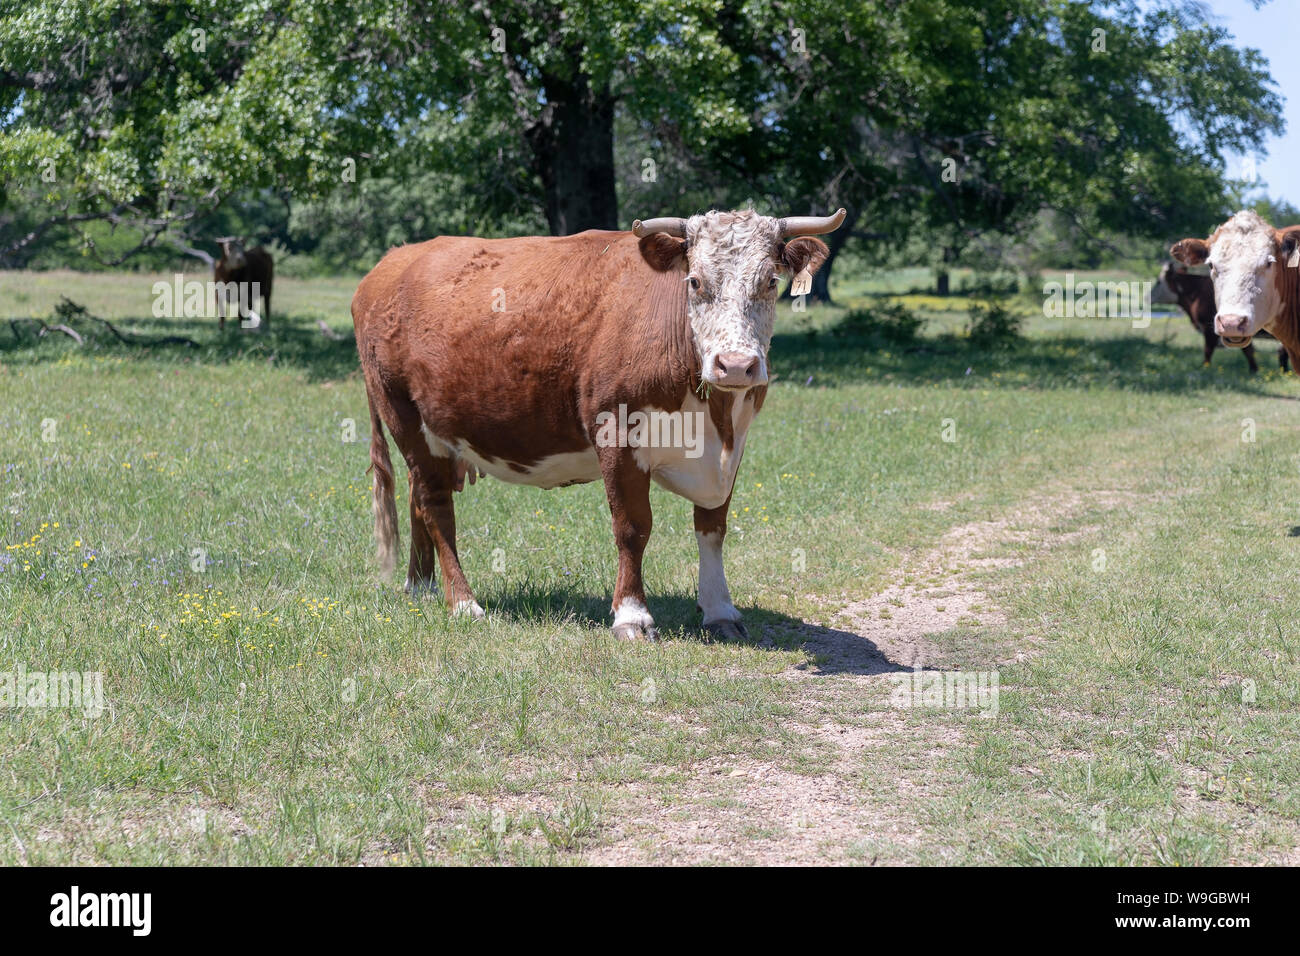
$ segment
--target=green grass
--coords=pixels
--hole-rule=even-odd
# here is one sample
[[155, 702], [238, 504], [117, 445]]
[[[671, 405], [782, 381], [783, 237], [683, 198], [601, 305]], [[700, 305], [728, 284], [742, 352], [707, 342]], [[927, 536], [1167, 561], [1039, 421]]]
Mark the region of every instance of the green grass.
[[[1139, 331], [1111, 321], [1031, 319], [1020, 346], [985, 354], [963, 341], [966, 300], [903, 295], [929, 322], [916, 346], [884, 352], [827, 332], [847, 308], [926, 283], [907, 274], [839, 284], [839, 308], [782, 315], [771, 358], [777, 378], [751, 437], [733, 501], [727, 574], [755, 641], [750, 646], [706, 643], [694, 612], [695, 550], [689, 503], [657, 491], [646, 584], [663, 643], [617, 643], [606, 631], [615, 557], [603, 491], [595, 484], [548, 492], [483, 481], [457, 497], [461, 559], [489, 619], [478, 624], [449, 618], [436, 597], [413, 601], [376, 577], [372, 557], [365, 400], [352, 343], [322, 337], [317, 319], [346, 332], [353, 280], [279, 281], [272, 334], [217, 336], [214, 321], [149, 319], [151, 276], [0, 273], [1, 318], [47, 318], [62, 294], [135, 334], [188, 334], [200, 348], [124, 346], [89, 323], [87, 346], [0, 320], [0, 669], [103, 671], [107, 711], [95, 719], [61, 709], [0, 709], [0, 863], [570, 863], [614, 858], [768, 860], [799, 844], [819, 858], [885, 862], [1189, 864], [1296, 860], [1300, 729], [1296, 568], [1300, 384], [1264, 361], [1255, 379], [1231, 352], [1200, 368], [1200, 340], [1180, 315]], [[985, 583], [994, 615], [925, 637], [934, 667], [1000, 671], [1000, 713], [890, 708], [888, 675], [834, 667], [803, 648], [807, 639], [850, 628], [840, 610], [908, 577], [950, 529], [994, 518], [1037, 531], [991, 542]], [[778, 797], [803, 783], [851, 808], [840, 815], [819, 804], [796, 826]], [[703, 817], [718, 827], [692, 837], [690, 822]], [[1242, 442], [1243, 419], [1254, 420], [1255, 442]]]

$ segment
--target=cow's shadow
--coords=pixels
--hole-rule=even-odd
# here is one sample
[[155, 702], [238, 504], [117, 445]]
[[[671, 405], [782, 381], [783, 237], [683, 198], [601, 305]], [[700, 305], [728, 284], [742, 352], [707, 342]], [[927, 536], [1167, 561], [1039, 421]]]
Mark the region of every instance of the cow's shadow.
[[[803, 650], [814, 659], [802, 668], [807, 673], [822, 675], [844, 674], [871, 675], [910, 671], [910, 665], [892, 659], [871, 640], [853, 632], [804, 621], [769, 609], [752, 606], [740, 608], [748, 635], [747, 639], [720, 641], [704, 629], [694, 595], [669, 592], [649, 595], [650, 609], [663, 641], [692, 641], [752, 647], [773, 652]], [[570, 588], [535, 588], [524, 585], [481, 595], [489, 614], [502, 616], [514, 622], [544, 626], [559, 620], [572, 620], [584, 626], [610, 627], [609, 595], [596, 596]]]

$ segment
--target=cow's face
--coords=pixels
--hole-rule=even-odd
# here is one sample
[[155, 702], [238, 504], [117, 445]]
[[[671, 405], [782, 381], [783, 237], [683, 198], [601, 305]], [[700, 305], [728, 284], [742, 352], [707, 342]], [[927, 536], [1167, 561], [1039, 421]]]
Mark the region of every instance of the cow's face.
[[1215, 331], [1227, 347], [1241, 348], [1249, 344], [1253, 336], [1273, 322], [1280, 313], [1282, 302], [1280, 287], [1283, 269], [1294, 266], [1300, 227], [1278, 232], [1252, 210], [1237, 214], [1213, 233], [1208, 242], [1197, 239], [1185, 239], [1172, 246], [1171, 255], [1188, 266], [1209, 262], [1216, 300]]
[[1157, 281], [1152, 291], [1151, 300], [1152, 304], [1178, 304], [1178, 297], [1172, 286], [1176, 279], [1170, 279], [1174, 268], [1172, 263], [1166, 263], [1162, 268]]
[[701, 382], [724, 389], [743, 390], [769, 382], [767, 356], [772, 336], [781, 275], [794, 275], [806, 269], [809, 275], [815, 273], [827, 255], [827, 246], [817, 238], [803, 237], [781, 240], [779, 220], [749, 212], [712, 212], [687, 219], [684, 240], [659, 233], [642, 240], [642, 253], [657, 269], [679, 269], [687, 286], [687, 309], [692, 336], [701, 364]]
[[228, 267], [235, 269], [243, 268], [246, 263], [244, 245], [242, 239], [229, 237], [217, 240], [222, 250], [222, 258]]

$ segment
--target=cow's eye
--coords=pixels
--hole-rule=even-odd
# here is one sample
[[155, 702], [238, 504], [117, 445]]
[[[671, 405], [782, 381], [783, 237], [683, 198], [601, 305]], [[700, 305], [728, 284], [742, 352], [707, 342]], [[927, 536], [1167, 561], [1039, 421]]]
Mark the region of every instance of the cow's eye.
[[779, 280], [777, 276], [773, 275], [768, 282], [768, 290], [774, 290], [778, 287]]
[[690, 287], [693, 291], [699, 291], [702, 286], [698, 277], [694, 275], [690, 275], [688, 279]]

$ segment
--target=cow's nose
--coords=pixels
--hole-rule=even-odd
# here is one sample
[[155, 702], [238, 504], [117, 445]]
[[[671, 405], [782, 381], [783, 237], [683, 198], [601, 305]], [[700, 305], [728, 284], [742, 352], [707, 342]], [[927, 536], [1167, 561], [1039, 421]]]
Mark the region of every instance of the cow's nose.
[[1216, 314], [1215, 321], [1215, 330], [1218, 335], [1238, 338], [1246, 336], [1248, 321], [1246, 316], [1234, 314]]
[[730, 387], [743, 388], [756, 384], [761, 362], [760, 357], [751, 353], [733, 352], [718, 353], [714, 360], [713, 379], [714, 384]]

